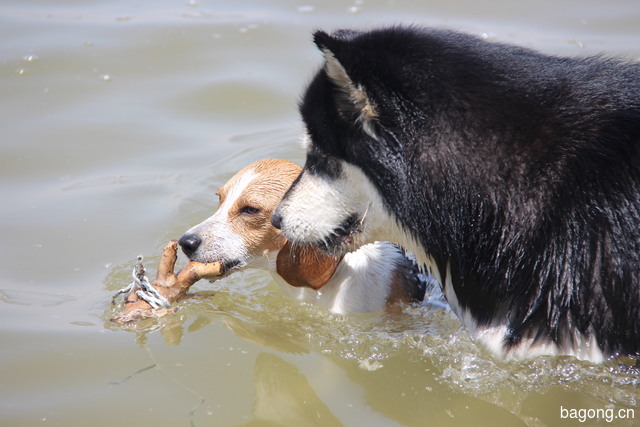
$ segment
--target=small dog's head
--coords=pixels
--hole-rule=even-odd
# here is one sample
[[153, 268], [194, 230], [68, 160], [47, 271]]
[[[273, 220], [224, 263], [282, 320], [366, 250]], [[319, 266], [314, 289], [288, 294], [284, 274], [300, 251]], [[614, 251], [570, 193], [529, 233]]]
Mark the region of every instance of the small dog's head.
[[214, 215], [187, 231], [179, 240], [184, 253], [193, 261], [206, 262], [223, 261], [227, 268], [251, 266], [262, 261], [265, 255], [282, 247], [286, 241], [278, 230], [271, 226], [269, 219], [274, 209], [287, 189], [299, 174], [301, 168], [294, 163], [283, 160], [266, 159], [252, 163], [241, 170], [218, 190], [219, 206]]
[[208, 263], [219, 261], [223, 262], [228, 272], [247, 267], [271, 269], [271, 255], [276, 254], [276, 270], [286, 281], [295, 286], [321, 287], [331, 276], [340, 260], [320, 255], [314, 248], [290, 245], [280, 231], [272, 226], [270, 219], [275, 208], [284, 194], [299, 174], [301, 169], [298, 165], [285, 160], [265, 159], [253, 163], [242, 169], [218, 190], [220, 204], [214, 215], [187, 231], [179, 240], [183, 252], [193, 261]]

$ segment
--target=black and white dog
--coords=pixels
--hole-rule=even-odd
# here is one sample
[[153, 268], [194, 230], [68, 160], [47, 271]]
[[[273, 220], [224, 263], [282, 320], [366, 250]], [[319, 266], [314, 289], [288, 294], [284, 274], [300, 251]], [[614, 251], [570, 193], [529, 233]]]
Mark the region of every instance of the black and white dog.
[[640, 65], [602, 57], [568, 58], [543, 55], [527, 49], [487, 41], [452, 31], [396, 27], [368, 32], [339, 31], [331, 35], [317, 31], [314, 42], [324, 54], [325, 64], [309, 85], [300, 107], [308, 138], [306, 165], [272, 216], [272, 223], [296, 244], [318, 244], [331, 253], [340, 253], [377, 240], [391, 240], [408, 248], [438, 278], [455, 313], [492, 351], [509, 359], [542, 355], [569, 355], [596, 362], [618, 355], [634, 355], [640, 353]]

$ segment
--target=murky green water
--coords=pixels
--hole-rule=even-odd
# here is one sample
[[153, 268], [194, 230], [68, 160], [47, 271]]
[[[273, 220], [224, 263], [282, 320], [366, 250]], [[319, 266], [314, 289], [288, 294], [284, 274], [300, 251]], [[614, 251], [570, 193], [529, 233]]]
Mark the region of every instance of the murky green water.
[[[198, 283], [196, 297], [181, 301], [178, 313], [135, 332], [110, 327], [110, 296], [128, 281], [136, 255], [144, 253], [152, 270], [164, 244], [207, 216], [215, 207], [214, 189], [249, 162], [268, 156], [303, 161], [296, 105], [304, 85], [322, 61], [309, 36], [316, 28], [369, 27], [392, 23], [416, 23], [450, 27], [559, 54], [584, 55], [602, 52], [640, 59], [640, 3], [633, 1], [510, 2], [392, 1], [146, 1], [7, 1], [0, 4], [0, 243], [0, 426], [217, 425], [560, 425], [572, 420], [561, 419], [561, 409], [609, 410], [636, 409], [640, 402], [639, 376], [619, 361], [597, 366], [561, 358], [542, 358], [520, 363], [495, 360], [473, 342], [450, 313], [431, 306], [410, 308], [404, 315], [339, 317], [285, 299], [265, 273], [250, 270], [213, 284]], [[617, 419], [612, 424], [635, 424]]]

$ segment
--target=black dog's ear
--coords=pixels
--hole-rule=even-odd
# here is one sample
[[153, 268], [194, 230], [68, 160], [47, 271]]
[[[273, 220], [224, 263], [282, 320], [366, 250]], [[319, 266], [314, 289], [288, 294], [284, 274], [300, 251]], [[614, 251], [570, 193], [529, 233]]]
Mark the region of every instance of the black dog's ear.
[[324, 31], [316, 31], [313, 36], [313, 40], [317, 47], [321, 50], [327, 49], [331, 50], [336, 48], [336, 40]]
[[348, 69], [340, 58], [347, 54], [348, 50], [347, 46], [358, 33], [347, 31], [341, 31], [331, 35], [318, 30], [314, 35], [314, 42], [323, 53], [325, 58], [324, 71], [339, 91], [336, 101], [337, 108], [343, 117], [350, 118], [354, 115], [368, 134], [375, 138], [375, 122], [378, 117], [378, 111], [362, 84], [355, 83], [349, 74]]
[[316, 31], [313, 36], [314, 42], [319, 49], [322, 50], [327, 49], [333, 51], [337, 50], [340, 44], [347, 42], [356, 38], [360, 33], [356, 31], [342, 29], [344, 30], [338, 30], [334, 32], [330, 35], [323, 31]]

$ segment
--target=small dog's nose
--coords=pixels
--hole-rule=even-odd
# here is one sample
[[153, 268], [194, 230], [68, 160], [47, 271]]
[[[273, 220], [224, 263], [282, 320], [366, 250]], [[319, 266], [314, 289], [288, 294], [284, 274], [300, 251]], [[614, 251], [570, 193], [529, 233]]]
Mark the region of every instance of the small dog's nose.
[[275, 211], [272, 215], [270, 220], [272, 225], [276, 228], [279, 229], [281, 229], [282, 221], [282, 216], [280, 215], [276, 212]]
[[189, 257], [196, 251], [201, 243], [201, 239], [195, 235], [191, 234], [185, 234], [180, 238], [178, 242], [186, 256]]

